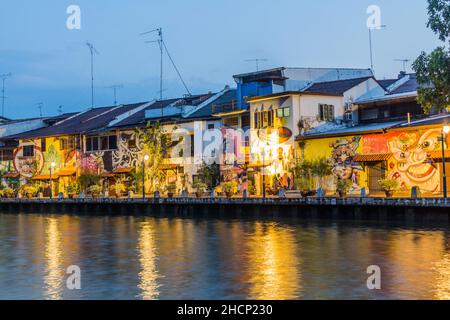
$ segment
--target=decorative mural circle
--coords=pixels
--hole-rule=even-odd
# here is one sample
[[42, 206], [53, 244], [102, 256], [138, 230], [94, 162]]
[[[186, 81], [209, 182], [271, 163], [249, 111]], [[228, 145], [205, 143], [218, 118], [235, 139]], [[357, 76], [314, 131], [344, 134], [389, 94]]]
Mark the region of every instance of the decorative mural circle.
[[36, 175], [40, 174], [43, 168], [44, 164], [44, 157], [39, 147], [34, 146], [34, 156], [24, 156], [24, 146], [19, 146], [16, 150], [14, 154], [14, 159], [13, 163], [16, 170], [20, 175], [20, 176], [28, 179]]

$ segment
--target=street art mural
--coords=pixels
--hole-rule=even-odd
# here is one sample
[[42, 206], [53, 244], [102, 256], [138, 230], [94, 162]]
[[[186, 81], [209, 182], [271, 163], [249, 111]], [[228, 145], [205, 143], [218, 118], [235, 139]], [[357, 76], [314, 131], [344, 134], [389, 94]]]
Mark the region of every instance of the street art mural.
[[[39, 147], [32, 145], [28, 145], [24, 146], [20, 146], [15, 150], [14, 157], [14, 162], [13, 160], [15, 170], [19, 173], [21, 177], [29, 179], [35, 175], [40, 174], [44, 166], [44, 156]], [[33, 148], [33, 151], [31, 157], [24, 153], [24, 148]]]
[[138, 130], [134, 130], [120, 133], [118, 140], [118, 149], [112, 152], [112, 165], [114, 169], [123, 168], [133, 168], [138, 166], [140, 160], [140, 155], [144, 147], [144, 142], [142, 138], [142, 131]]
[[354, 159], [357, 154], [357, 151], [360, 143], [361, 137], [357, 136], [358, 137], [347, 138], [343, 138], [336, 141], [330, 144], [332, 151], [331, 157], [332, 169], [333, 174], [338, 178], [344, 180], [350, 179], [352, 182], [352, 186], [349, 192], [356, 192], [361, 190], [359, 175], [363, 170], [360, 164], [355, 162]]
[[401, 133], [387, 139], [388, 150], [392, 153], [392, 157], [389, 161], [388, 166], [388, 176], [399, 181], [402, 189], [406, 191], [410, 189], [414, 186], [418, 186], [422, 192], [436, 193], [440, 191], [440, 176], [438, 166], [430, 160], [429, 156], [430, 152], [441, 150], [441, 144], [438, 140], [440, 133], [440, 129], [433, 129], [422, 132]]

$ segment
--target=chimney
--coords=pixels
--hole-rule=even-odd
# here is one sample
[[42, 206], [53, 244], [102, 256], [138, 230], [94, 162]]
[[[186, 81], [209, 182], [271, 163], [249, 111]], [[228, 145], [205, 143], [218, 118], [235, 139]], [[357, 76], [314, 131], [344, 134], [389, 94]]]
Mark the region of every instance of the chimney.
[[398, 76], [398, 79], [400, 79], [406, 76], [406, 72], [405, 71], [401, 71]]

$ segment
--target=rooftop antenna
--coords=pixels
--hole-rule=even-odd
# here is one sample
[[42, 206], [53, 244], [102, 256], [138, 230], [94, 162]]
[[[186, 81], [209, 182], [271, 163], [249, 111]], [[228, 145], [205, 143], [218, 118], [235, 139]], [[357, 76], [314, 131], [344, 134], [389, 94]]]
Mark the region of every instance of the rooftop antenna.
[[407, 65], [409, 61], [410, 63], [410, 59], [394, 59], [394, 61], [402, 62], [403, 66], [403, 70], [406, 74]]
[[40, 102], [35, 105], [37, 105], [39, 110], [39, 115], [41, 119], [43, 117], [42, 110], [43, 104], [44, 103]]
[[248, 59], [244, 61], [249, 62], [255, 62], [256, 66], [256, 70], [258, 73], [259, 69], [259, 63], [262, 62], [266, 62], [269, 60], [262, 58], [257, 58], [253, 59]]
[[90, 51], [91, 55], [91, 107], [94, 108], [94, 54], [99, 54], [99, 53], [94, 46], [94, 45], [88, 42], [86, 42], [86, 44], [88, 47]]
[[114, 93], [114, 106], [117, 106], [117, 90], [123, 88], [123, 85], [116, 85], [118, 84], [110, 86], [109, 87], [105, 87], [105, 88], [110, 89], [112, 89]]
[[4, 109], [6, 96], [5, 95], [5, 81], [13, 75], [10, 73], [6, 73], [8, 74], [1, 74], [0, 77], [2, 80], [2, 117], [4, 117]]
[[62, 105], [59, 105], [58, 108], [58, 114], [61, 115], [62, 115]]
[[381, 25], [377, 27], [370, 27], [368, 28], [369, 32], [369, 41], [370, 55], [370, 59], [371, 69], [374, 74], [374, 67], [373, 50], [372, 32], [374, 30], [379, 30], [387, 28], [387, 26], [385, 25]]
[[[165, 42], [163, 36], [162, 28], [160, 27], [140, 34], [141, 36], [154, 33], [157, 33], [159, 39], [151, 41], [146, 41], [146, 43], [158, 43], [160, 50], [160, 91], [159, 89], [160, 96], [159, 98], [161, 102], [163, 99], [163, 91], [164, 93], [163, 84], [163, 55], [165, 51], [170, 61], [182, 83], [189, 96], [191, 96], [191, 93], [188, 88], [181, 74], [169, 52]], [[161, 104], [161, 116], [165, 115], [163, 109], [163, 104]]]

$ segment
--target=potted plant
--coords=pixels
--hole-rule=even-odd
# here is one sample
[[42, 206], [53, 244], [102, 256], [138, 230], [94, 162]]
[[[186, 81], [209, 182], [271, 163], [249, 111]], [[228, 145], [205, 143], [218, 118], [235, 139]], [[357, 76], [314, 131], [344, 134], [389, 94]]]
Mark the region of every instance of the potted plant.
[[226, 181], [228, 182], [224, 182], [220, 185], [224, 193], [225, 192], [227, 198], [231, 198], [233, 195], [237, 193], [238, 189], [238, 183], [235, 181]]
[[174, 194], [176, 191], [176, 184], [172, 183], [170, 184], [168, 184], [166, 190], [167, 188], [167, 194], [169, 198], [173, 198]]
[[127, 189], [125, 185], [126, 184], [121, 183], [117, 183], [113, 186], [116, 198], [122, 197], [124, 193], [125, 193]]
[[11, 188], [8, 187], [2, 190], [2, 196], [5, 198], [11, 198], [15, 197], [15, 193], [17, 193]]
[[339, 196], [340, 197], [342, 198], [346, 196], [352, 185], [352, 184], [351, 180], [347, 179], [338, 179], [336, 185]]
[[384, 191], [386, 195], [386, 197], [390, 198], [392, 197], [395, 190], [398, 189], [399, 185], [399, 183], [397, 180], [386, 178], [388, 179], [382, 179], [378, 180], [378, 183], [380, 186]]
[[74, 183], [72, 183], [66, 186], [66, 192], [69, 198], [72, 199], [73, 199], [75, 195], [79, 192], [79, 189], [78, 184]]
[[31, 185], [27, 185], [23, 187], [22, 191], [22, 195], [26, 196], [29, 200], [30, 199], [36, 195], [38, 191], [37, 188]]
[[90, 194], [94, 199], [96, 198], [100, 195], [102, 191], [102, 187], [98, 185], [93, 185], [88, 188], [89, 195]]
[[193, 184], [193, 188], [197, 191], [195, 193], [197, 198], [201, 198], [203, 193], [206, 192], [207, 186], [208, 185], [202, 182], [198, 181]]

